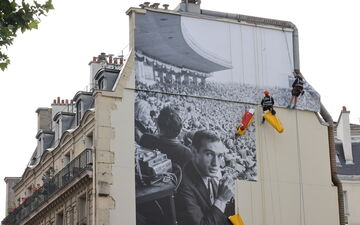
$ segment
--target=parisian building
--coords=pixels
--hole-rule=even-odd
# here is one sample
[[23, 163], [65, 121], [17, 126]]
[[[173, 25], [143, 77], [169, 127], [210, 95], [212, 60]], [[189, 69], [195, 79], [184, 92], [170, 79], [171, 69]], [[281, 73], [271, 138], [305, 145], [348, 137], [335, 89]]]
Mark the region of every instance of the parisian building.
[[360, 208], [357, 200], [360, 195], [360, 160], [359, 156], [360, 150], [360, 125], [351, 123], [349, 117], [350, 111], [344, 106], [340, 113], [335, 129], [335, 137], [337, 160], [336, 162], [337, 170], [343, 186], [344, 204], [345, 217], [348, 224], [351, 225], [360, 224], [360, 218], [357, 212]]
[[[189, 225], [208, 224], [221, 225], [230, 224], [228, 217], [239, 213], [245, 225], [277, 225], [285, 224], [312, 225], [325, 224], [330, 225], [345, 224], [344, 190], [336, 170], [336, 157], [333, 120], [321, 102], [320, 95], [306, 80], [306, 74], [300, 74], [298, 29], [292, 22], [200, 9], [201, 1], [183, 1], [172, 11], [165, 5], [146, 2], [127, 11], [129, 18], [129, 53], [119, 56], [102, 53], [90, 62], [90, 90], [77, 92], [71, 100], [55, 98], [49, 108], [37, 108], [38, 121], [37, 146], [21, 177], [6, 177], [6, 215], [1, 225], [35, 224], [48, 225], [107, 225], [111, 224], [132, 225]], [[268, 94], [274, 101], [269, 109], [263, 101]], [[300, 89], [295, 85], [300, 76], [302, 81]]]

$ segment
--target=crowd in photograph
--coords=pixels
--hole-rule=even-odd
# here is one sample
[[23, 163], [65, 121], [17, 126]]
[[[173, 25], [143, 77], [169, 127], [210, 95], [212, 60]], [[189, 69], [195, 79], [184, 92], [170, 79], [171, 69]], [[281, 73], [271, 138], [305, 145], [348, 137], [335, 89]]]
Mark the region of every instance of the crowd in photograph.
[[[208, 130], [214, 132], [221, 140], [227, 149], [222, 167], [222, 171], [235, 178], [247, 180], [256, 180], [257, 173], [256, 166], [255, 126], [250, 126], [247, 132], [242, 137], [235, 134], [236, 129], [239, 124], [242, 115], [245, 111], [245, 107], [251, 107], [243, 104], [214, 100], [205, 99], [175, 95], [171, 95], [151, 92], [146, 92], [138, 91], [137, 94], [135, 107], [135, 116], [137, 121], [147, 121], [142, 125], [145, 127], [144, 132], [155, 134], [159, 133], [157, 119], [161, 110], [167, 107], [174, 109], [181, 119], [181, 131], [177, 138], [181, 143], [191, 149], [192, 138], [195, 132], [201, 130]], [[135, 138], [139, 142], [139, 138]], [[145, 113], [147, 115], [140, 115]]]
[[[136, 88], [139, 90], [149, 90], [163, 92], [197, 96], [201, 96], [218, 99], [236, 101], [244, 103], [259, 104], [263, 96], [262, 93], [266, 88], [275, 101], [275, 106], [283, 107], [287, 107], [291, 98], [291, 85], [295, 78], [292, 73], [288, 76], [289, 84], [289, 88], [277, 87], [260, 87], [252, 85], [232, 82], [223, 83], [210, 78], [214, 75], [210, 74], [168, 64], [152, 58], [136, 51]], [[304, 88], [305, 92], [298, 102], [297, 109], [303, 110], [320, 111], [320, 95], [305, 81]]]
[[[137, 90], [148, 90], [166, 93], [173, 93], [194, 96], [207, 97], [216, 99], [236, 101], [242, 103], [260, 104], [263, 95], [264, 87], [263, 89], [253, 86], [235, 83], [222, 83], [211, 81], [206, 81], [204, 85], [192, 83], [185, 85], [175, 83], [171, 84], [157, 82], [152, 84], [148, 84], [137, 80], [136, 85]], [[306, 84], [304, 95], [300, 97], [297, 105], [297, 109], [304, 110], [319, 111], [319, 107], [320, 97], [318, 93], [312, 89], [310, 85]], [[291, 96], [291, 88], [288, 89], [273, 87], [267, 89], [275, 101], [275, 106], [286, 107], [289, 103]]]

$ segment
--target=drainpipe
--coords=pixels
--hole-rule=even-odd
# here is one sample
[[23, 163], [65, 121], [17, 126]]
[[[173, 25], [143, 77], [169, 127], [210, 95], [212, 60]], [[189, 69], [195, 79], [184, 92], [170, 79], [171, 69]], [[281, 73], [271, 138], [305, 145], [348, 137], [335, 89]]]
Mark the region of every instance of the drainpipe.
[[294, 30], [292, 33], [293, 41], [293, 52], [294, 66], [294, 70], [296, 70], [296, 69], [300, 71], [300, 65], [299, 48], [299, 44], [298, 31], [297, 27], [293, 24], [291, 23], [292, 26]]
[[334, 136], [334, 129], [333, 120], [331, 116], [326, 109], [322, 103], [321, 104], [320, 113], [324, 120], [329, 124], [328, 129], [329, 149], [330, 153], [330, 157], [331, 173], [332, 181], [337, 188], [338, 194], [339, 215], [340, 217], [340, 225], [345, 225], [346, 223], [345, 219], [344, 206], [344, 202], [343, 189], [341, 181], [337, 175], [336, 166], [336, 154]]
[[[239, 22], [245, 22], [249, 24], [260, 25], [268, 25], [278, 27], [282, 29], [287, 28], [293, 29], [292, 35], [293, 41], [293, 50], [294, 70], [296, 69], [300, 70], [299, 45], [298, 30], [296, 26], [292, 22], [256, 17], [237, 14], [219, 12], [215, 11], [207, 10], [201, 10], [201, 14], [214, 17], [218, 17], [232, 19], [236, 20]], [[334, 127], [332, 118], [322, 103], [321, 104], [320, 113], [324, 120], [329, 124], [328, 129], [329, 148], [330, 156], [330, 161], [332, 181], [335, 186], [337, 186], [338, 196], [339, 213], [340, 221], [340, 225], [345, 225], [344, 200], [343, 189], [341, 181], [337, 175], [336, 168], [336, 155], [334, 137]]]

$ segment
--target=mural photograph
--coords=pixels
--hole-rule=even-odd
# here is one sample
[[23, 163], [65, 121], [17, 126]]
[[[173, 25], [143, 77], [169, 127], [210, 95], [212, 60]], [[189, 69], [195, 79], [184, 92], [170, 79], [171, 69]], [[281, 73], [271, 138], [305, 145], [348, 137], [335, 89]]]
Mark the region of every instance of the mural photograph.
[[[250, 105], [215, 100], [150, 92], [137, 91], [135, 106], [136, 178], [138, 224], [174, 224], [168, 222], [176, 219], [179, 224], [227, 224], [227, 216], [234, 213], [233, 191], [235, 179], [254, 181], [257, 179], [256, 160], [255, 129], [254, 123], [250, 126], [245, 134], [241, 136], [236, 134], [236, 127], [239, 123], [241, 113], [254, 107]], [[176, 201], [171, 201], [174, 196]], [[170, 208], [174, 212], [168, 212]]]
[[222, 225], [229, 224], [228, 217], [234, 213], [234, 180], [257, 181], [256, 140], [255, 122], [251, 120], [241, 132], [237, 132], [243, 115], [255, 111], [255, 107], [260, 104], [265, 88], [275, 100], [275, 106], [287, 107], [290, 101], [295, 102], [297, 109], [318, 111], [320, 97], [306, 82], [301, 80], [302, 89], [292, 87], [296, 78], [294, 73], [292, 57], [292, 33], [288, 31], [267, 29], [205, 19], [186, 17], [174, 14], [147, 11], [143, 14], [136, 14], [135, 35], [135, 133], [136, 211], [137, 225]]
[[[274, 98], [276, 107], [288, 107], [292, 96], [293, 85], [297, 74], [294, 70], [292, 42], [292, 32], [202, 19], [194, 18], [162, 13], [148, 12], [143, 15], [137, 15], [135, 34], [136, 60], [136, 89], [203, 97], [254, 104], [259, 104], [263, 96], [263, 91], [268, 90]], [[297, 101], [296, 109], [320, 112], [320, 95], [304, 79], [303, 84], [304, 91]]]

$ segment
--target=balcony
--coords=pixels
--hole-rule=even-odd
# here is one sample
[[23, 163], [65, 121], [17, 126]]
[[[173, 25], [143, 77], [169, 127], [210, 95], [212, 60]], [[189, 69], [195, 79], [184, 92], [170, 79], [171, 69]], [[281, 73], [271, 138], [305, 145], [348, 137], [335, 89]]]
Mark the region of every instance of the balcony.
[[92, 160], [91, 149], [86, 149], [79, 155], [75, 158], [61, 170], [56, 174], [47, 182], [35, 192], [18, 207], [11, 213], [2, 221], [2, 225], [17, 225], [24, 219], [41, 206], [45, 202], [47, 201], [53, 196], [61, 189], [83, 173], [84, 171], [88, 170], [92, 170]]

